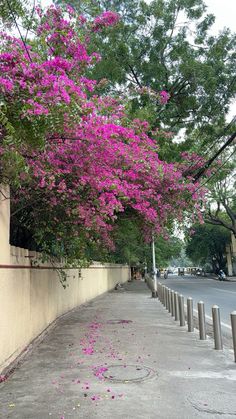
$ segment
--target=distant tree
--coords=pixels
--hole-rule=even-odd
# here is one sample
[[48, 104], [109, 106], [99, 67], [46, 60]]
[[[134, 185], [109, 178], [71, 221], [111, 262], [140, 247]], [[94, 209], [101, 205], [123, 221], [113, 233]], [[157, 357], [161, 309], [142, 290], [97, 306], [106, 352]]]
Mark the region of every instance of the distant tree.
[[162, 237], [157, 237], [155, 244], [156, 252], [156, 256], [157, 266], [160, 268], [165, 268], [169, 266], [167, 265], [170, 265], [172, 258], [176, 258], [180, 257], [183, 245], [182, 241], [176, 237], [172, 236], [167, 240]]
[[232, 168], [226, 175], [225, 177], [219, 180], [214, 184], [211, 187], [209, 191], [209, 197], [206, 209], [204, 218], [206, 223], [213, 224], [211, 225], [221, 226], [233, 233], [236, 238], [236, 195], [235, 191], [236, 183], [234, 180], [236, 174], [235, 169]]
[[180, 267], [187, 267], [192, 266], [192, 261], [187, 257], [186, 252], [184, 245], [183, 243], [182, 246], [180, 254], [176, 257], [172, 257], [171, 261], [170, 262], [171, 266]]
[[205, 224], [201, 225], [197, 225], [193, 227], [194, 232], [193, 235], [188, 238], [186, 249], [186, 253], [189, 258], [196, 264], [203, 266], [208, 263], [210, 263], [214, 272], [216, 272], [220, 269], [224, 269], [226, 264], [225, 251], [226, 246], [230, 241], [230, 232], [222, 227]]
[[[150, 272], [152, 268], [152, 255], [151, 244], [144, 240], [141, 228], [141, 221], [133, 211], [132, 215], [129, 209], [125, 214], [118, 217], [112, 236], [115, 246], [114, 250], [104, 248], [100, 246], [96, 246], [96, 243], [87, 247], [86, 254], [87, 258], [94, 260], [97, 260], [102, 255], [103, 259], [109, 262], [126, 263], [132, 266], [137, 266], [142, 267], [147, 266]], [[181, 240], [176, 237], [171, 233], [170, 236], [167, 240], [160, 235], [156, 236], [155, 237], [156, 262], [158, 267], [161, 268], [168, 266], [172, 257], [178, 257], [181, 252], [182, 244]]]

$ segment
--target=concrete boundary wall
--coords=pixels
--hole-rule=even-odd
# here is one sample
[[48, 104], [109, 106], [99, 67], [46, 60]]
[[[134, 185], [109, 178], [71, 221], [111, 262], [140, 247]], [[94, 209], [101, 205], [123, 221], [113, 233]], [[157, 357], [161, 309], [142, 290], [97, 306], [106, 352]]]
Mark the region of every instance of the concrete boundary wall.
[[[37, 253], [9, 245], [9, 237], [10, 203], [1, 194], [0, 201], [0, 325], [0, 373], [15, 360], [36, 337], [40, 334], [58, 317], [72, 309], [112, 289], [117, 282], [125, 283], [129, 278], [129, 266], [94, 263], [88, 268], [80, 270], [74, 269], [68, 269], [67, 289], [63, 288], [59, 280], [57, 272], [48, 265], [37, 266]], [[4, 195], [9, 194], [8, 188], [4, 187]]]

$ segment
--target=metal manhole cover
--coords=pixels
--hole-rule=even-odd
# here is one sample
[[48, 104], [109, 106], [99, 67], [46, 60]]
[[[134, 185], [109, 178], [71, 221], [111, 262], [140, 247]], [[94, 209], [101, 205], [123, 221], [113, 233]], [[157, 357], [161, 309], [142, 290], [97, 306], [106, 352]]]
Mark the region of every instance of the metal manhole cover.
[[118, 319], [111, 319], [113, 320], [109, 320], [108, 319], [107, 324], [125, 324], [132, 323], [132, 320]]
[[107, 369], [103, 374], [104, 378], [114, 382], [120, 382], [124, 383], [137, 382], [143, 381], [151, 378], [155, 376], [156, 375], [155, 371], [148, 367], [136, 365], [111, 365], [107, 367]]
[[218, 391], [219, 392], [201, 391], [202, 392], [197, 392], [188, 397], [188, 400], [197, 411], [208, 413], [222, 415], [229, 415], [236, 416], [236, 403], [235, 392], [229, 393]]

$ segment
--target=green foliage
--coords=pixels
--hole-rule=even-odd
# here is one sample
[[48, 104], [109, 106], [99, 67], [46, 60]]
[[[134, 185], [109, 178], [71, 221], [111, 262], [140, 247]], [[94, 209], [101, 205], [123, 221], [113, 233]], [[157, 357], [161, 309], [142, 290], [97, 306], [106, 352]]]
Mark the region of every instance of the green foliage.
[[168, 239], [170, 240], [167, 240], [162, 237], [157, 237], [155, 244], [157, 266], [160, 268], [166, 268], [170, 263], [173, 258], [175, 258], [180, 257], [183, 244], [180, 239], [177, 238], [173, 236]]
[[230, 242], [230, 232], [222, 227], [205, 224], [194, 226], [194, 234], [188, 238], [186, 249], [186, 253], [189, 258], [196, 264], [203, 266], [209, 262], [215, 272], [219, 269], [223, 269], [226, 263], [225, 254], [225, 249], [226, 245]]
[[[120, 217], [117, 222], [114, 234], [115, 250], [109, 253], [109, 258], [107, 260], [118, 263], [126, 263], [132, 266], [147, 265], [149, 270], [151, 270], [152, 264], [152, 257], [151, 244], [144, 241], [144, 236], [141, 229], [139, 221], [135, 216], [129, 217], [130, 214], [126, 214], [126, 218]], [[171, 235], [169, 239], [167, 240], [160, 236], [155, 237], [156, 263], [159, 268], [166, 267], [172, 257], [177, 257], [180, 253], [182, 244], [180, 240]]]
[[27, 7], [29, 2], [24, 0], [24, 2], [20, 0], [0, 0], [0, 26], [4, 24], [5, 25], [6, 25], [10, 28], [11, 26], [15, 24], [15, 19], [22, 18], [26, 16], [27, 12]]
[[[231, 99], [236, 95], [236, 69], [235, 65], [236, 51], [236, 36], [227, 29], [223, 29], [219, 35], [215, 36], [208, 33], [214, 21], [214, 16], [206, 14], [206, 6], [202, 0], [154, 0], [149, 4], [143, 1], [133, 0], [112, 1], [102, 0], [98, 2], [73, 0], [70, 4], [90, 18], [105, 10], [113, 10], [119, 13], [121, 17], [121, 23], [108, 32], [104, 29], [101, 33], [95, 34], [92, 45], [101, 52], [103, 59], [93, 71], [92, 76], [97, 79], [107, 78], [110, 82], [105, 88], [115, 93], [128, 92], [130, 113], [135, 117], [147, 119], [153, 127], [163, 126], [176, 133], [183, 127], [190, 137], [183, 149], [189, 149], [203, 140], [209, 142], [225, 124], [225, 115], [228, 110]], [[171, 96], [168, 104], [164, 108], [152, 96], [136, 92], [141, 87], [148, 87], [154, 91], [167, 90]], [[67, 3], [63, 0], [57, 0], [59, 4]], [[196, 142], [196, 136], [200, 137]]]
[[230, 150], [226, 150], [222, 159], [224, 162], [219, 169], [215, 167], [215, 173], [208, 183], [208, 199], [205, 208], [204, 218], [205, 222], [215, 225], [220, 225], [230, 231], [236, 236], [236, 197], [235, 188], [236, 184], [235, 179], [236, 159], [232, 149], [235, 145]]
[[[37, 251], [42, 253], [43, 257], [43, 261], [51, 261], [64, 259], [64, 266], [73, 267], [83, 267], [93, 260], [98, 260], [103, 262], [120, 263], [126, 263], [132, 266], [147, 265], [150, 271], [152, 264], [152, 259], [151, 244], [144, 241], [143, 234], [141, 227], [141, 222], [135, 214], [128, 211], [124, 216], [120, 215], [114, 227], [113, 236], [115, 248], [112, 250], [104, 246], [98, 237], [88, 238], [84, 231], [80, 231], [77, 237], [74, 237], [73, 232], [74, 226], [68, 223], [66, 219], [58, 221], [60, 214], [60, 209], [58, 206], [58, 212], [53, 221], [49, 212], [43, 211], [44, 205], [42, 196], [40, 196], [41, 203], [36, 201], [31, 205], [25, 201], [25, 208], [20, 208], [13, 202], [11, 208], [11, 244]], [[180, 240], [171, 235], [169, 239], [167, 240], [160, 236], [156, 237], [156, 258], [157, 266], [161, 268], [168, 266], [169, 262], [172, 257], [178, 257], [181, 251], [182, 244]], [[32, 205], [38, 205], [37, 234], [35, 234], [35, 224], [36, 220], [31, 218]]]
[[[83, 230], [76, 238], [73, 234], [74, 226], [68, 223], [66, 219], [57, 220], [59, 219], [51, 220], [49, 211], [43, 210], [44, 202], [43, 196], [41, 196], [38, 201], [32, 202], [30, 206], [26, 200], [20, 203], [24, 206], [20, 208], [12, 199], [11, 207], [10, 244], [40, 252], [40, 258], [36, 261], [44, 263], [47, 262], [51, 264], [57, 272], [61, 283], [65, 289], [67, 285], [67, 278], [66, 269], [71, 268], [77, 268], [87, 267], [92, 260], [87, 250], [92, 245], [86, 237]], [[37, 220], [32, 218], [31, 214], [33, 205], [38, 205], [38, 216]], [[59, 207], [57, 215], [59, 217], [60, 211]], [[43, 203], [41, 208], [39, 201]], [[37, 229], [34, 228], [37, 223]]]

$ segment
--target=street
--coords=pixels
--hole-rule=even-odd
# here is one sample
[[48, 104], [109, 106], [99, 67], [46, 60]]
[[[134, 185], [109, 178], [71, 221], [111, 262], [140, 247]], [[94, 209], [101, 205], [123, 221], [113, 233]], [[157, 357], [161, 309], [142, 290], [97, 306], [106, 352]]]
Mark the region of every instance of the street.
[[236, 309], [236, 282], [220, 281], [208, 278], [201, 278], [189, 275], [181, 276], [173, 275], [169, 275], [168, 279], [158, 278], [158, 282], [160, 282], [183, 295], [186, 299], [188, 297], [193, 297], [194, 311], [195, 309], [194, 315], [197, 316], [197, 304], [201, 299], [205, 304], [206, 319], [211, 322], [211, 309], [214, 304], [219, 306], [220, 310], [222, 330], [225, 335], [231, 334], [230, 317], [230, 313]]

